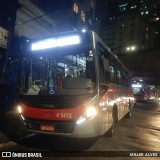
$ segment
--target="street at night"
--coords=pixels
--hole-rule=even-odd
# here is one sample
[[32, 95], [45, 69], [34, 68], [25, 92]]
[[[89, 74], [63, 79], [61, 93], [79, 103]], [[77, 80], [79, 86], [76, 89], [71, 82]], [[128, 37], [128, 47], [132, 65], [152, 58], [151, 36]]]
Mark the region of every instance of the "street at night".
[[[21, 133], [17, 133], [17, 137], [15, 136], [15, 139], [9, 139], [16, 135], [16, 130], [12, 130], [13, 125], [18, 126], [16, 119], [14, 124], [13, 119], [11, 124], [6, 124], [6, 128], [5, 127], [1, 132], [0, 137], [1, 142], [0, 147], [0, 151], [14, 151], [23, 152], [28, 151], [32, 152], [49, 151], [60, 151], [59, 153], [70, 150], [71, 151], [81, 150], [88, 151], [148, 151], [146, 152], [153, 151], [159, 151], [160, 145], [160, 127], [159, 123], [160, 119], [160, 106], [159, 102], [155, 101], [151, 101], [146, 103], [137, 103], [132, 112], [131, 118], [126, 118], [122, 119], [114, 129], [113, 138], [108, 137], [104, 137], [89, 139], [82, 139], [78, 140], [74, 139], [55, 136], [50, 136], [33, 134], [29, 134], [21, 132], [22, 136], [18, 135]], [[5, 134], [9, 133], [10, 137]], [[11, 128], [7, 128], [7, 126], [11, 126]], [[103, 152], [101, 156], [103, 157]], [[5, 132], [5, 128], [6, 129], [6, 133]], [[18, 132], [18, 127], [17, 130]], [[13, 136], [12, 133], [13, 132]]]
[[90, 160], [105, 159], [114, 159], [118, 160], [131, 159], [136, 159], [143, 160], [150, 159], [157, 160], [160, 156], [160, 44], [160, 0], [153, 0], [84, 0], [0, 0], [0, 153], [0, 158], [26, 158], [67, 159], [86, 159]]

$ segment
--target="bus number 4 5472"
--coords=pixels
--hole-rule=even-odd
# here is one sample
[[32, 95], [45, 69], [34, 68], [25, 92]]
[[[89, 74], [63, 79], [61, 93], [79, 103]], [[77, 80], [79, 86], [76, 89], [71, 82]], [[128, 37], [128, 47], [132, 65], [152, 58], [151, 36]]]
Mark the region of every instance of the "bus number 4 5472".
[[58, 113], [57, 112], [56, 117], [61, 118], [67, 118], [72, 119], [72, 114], [70, 113]]

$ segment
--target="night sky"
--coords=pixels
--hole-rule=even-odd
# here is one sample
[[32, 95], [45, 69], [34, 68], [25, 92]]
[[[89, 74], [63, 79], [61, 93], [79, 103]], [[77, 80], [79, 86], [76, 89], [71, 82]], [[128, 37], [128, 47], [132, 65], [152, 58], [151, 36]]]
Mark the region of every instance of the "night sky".
[[39, 6], [43, 9], [48, 13], [53, 12], [60, 10], [64, 10], [67, 9], [72, 6], [71, 3], [72, 5], [72, 0], [39, 0]]
[[[45, 12], [50, 13], [60, 10], [64, 10], [69, 8], [71, 9], [73, 9], [69, 7], [72, 7], [72, 0], [40, 0], [38, 1], [39, 3], [39, 7], [43, 9]], [[110, 14], [114, 13], [114, 7], [112, 5], [110, 0], [97, 0], [96, 3], [96, 16], [99, 18], [104, 17], [108, 14]]]

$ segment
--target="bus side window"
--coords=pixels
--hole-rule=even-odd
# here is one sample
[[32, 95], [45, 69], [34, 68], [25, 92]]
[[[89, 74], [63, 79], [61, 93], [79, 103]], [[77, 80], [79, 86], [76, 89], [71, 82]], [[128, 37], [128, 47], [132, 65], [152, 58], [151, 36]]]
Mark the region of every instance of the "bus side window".
[[85, 74], [86, 78], [91, 79], [93, 79], [94, 81], [95, 77], [93, 72], [92, 72], [94, 69], [94, 65], [95, 65], [92, 59], [88, 60], [86, 60], [86, 65]]
[[127, 72], [125, 72], [125, 75], [123, 81], [124, 86], [128, 86], [129, 84], [128, 85], [129, 82], [128, 81], [129, 77], [127, 76], [129, 76]]
[[109, 78], [110, 76], [110, 81], [113, 82], [115, 82], [115, 71], [113, 66], [109, 66], [109, 71], [110, 69], [109, 76], [110, 74]]
[[100, 82], [103, 83], [105, 82], [104, 73], [103, 60], [103, 56], [100, 55], [99, 60], [99, 72]]
[[100, 76], [99, 74], [100, 78], [100, 82], [103, 83], [105, 83], [109, 81], [109, 53], [100, 43], [99, 45], [99, 54], [100, 52], [99, 57], [99, 67], [100, 65], [99, 69], [100, 73], [99, 71]]
[[100, 81], [103, 83], [108, 82], [109, 78], [108, 76], [109, 74], [108, 75], [109, 69], [109, 63], [108, 59], [107, 59], [102, 56], [100, 56], [100, 63], [99, 61], [100, 65]]
[[117, 80], [118, 84], [122, 84], [122, 78], [120, 70], [117, 70]]
[[105, 58], [103, 58], [103, 64], [104, 72], [104, 76], [105, 82], [108, 82], [109, 80], [109, 60]]

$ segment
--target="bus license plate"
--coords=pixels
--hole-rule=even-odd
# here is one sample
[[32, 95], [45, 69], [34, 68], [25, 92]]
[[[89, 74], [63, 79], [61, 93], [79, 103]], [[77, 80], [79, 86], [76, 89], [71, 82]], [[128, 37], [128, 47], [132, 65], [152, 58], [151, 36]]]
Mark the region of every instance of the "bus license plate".
[[48, 131], [49, 132], [54, 131], [54, 126], [50, 125], [41, 125], [40, 128], [42, 131]]

